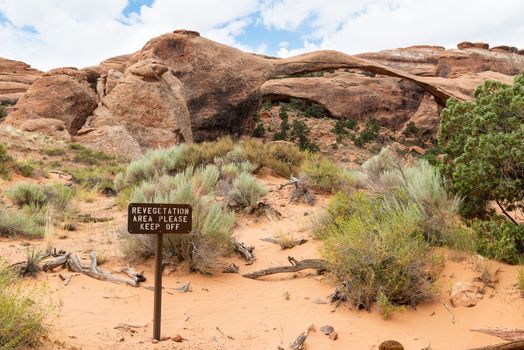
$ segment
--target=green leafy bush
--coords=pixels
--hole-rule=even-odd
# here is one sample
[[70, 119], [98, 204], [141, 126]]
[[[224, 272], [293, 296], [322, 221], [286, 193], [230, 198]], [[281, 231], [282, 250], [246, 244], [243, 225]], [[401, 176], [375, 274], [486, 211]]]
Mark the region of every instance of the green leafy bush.
[[46, 148], [41, 150], [40, 152], [42, 155], [53, 156], [62, 156], [66, 154], [66, 152], [65, 148], [61, 147], [54, 147], [52, 148]]
[[343, 286], [351, 301], [356, 307], [369, 309], [372, 303], [380, 300], [384, 313], [390, 312], [383, 305], [415, 305], [432, 299], [436, 292], [435, 282], [442, 265], [439, 257], [433, 253], [419, 228], [418, 224], [423, 214], [416, 205], [402, 204], [388, 197], [373, 197], [363, 192], [358, 191], [348, 195], [341, 194], [334, 197], [329, 205], [328, 218], [320, 236], [324, 243], [322, 254], [328, 263], [328, 269], [338, 283]]
[[255, 128], [252, 133], [253, 137], [261, 138], [265, 136], [265, 133], [266, 131], [264, 127], [263, 123], [259, 123]]
[[351, 175], [346, 171], [329, 160], [323, 157], [311, 155], [302, 163], [301, 170], [301, 177], [310, 185], [325, 191], [331, 192], [343, 189], [345, 187], [351, 185]]
[[25, 177], [33, 177], [35, 172], [36, 165], [34, 161], [30, 160], [23, 160], [21, 161], [17, 161], [15, 167], [16, 172], [21, 175]]
[[96, 165], [103, 161], [115, 160], [115, 157], [107, 153], [99, 151], [95, 151], [80, 144], [76, 143], [73, 143], [68, 147], [75, 152], [74, 153], [73, 161], [90, 165]]
[[119, 174], [123, 171], [123, 167], [119, 165], [115, 166], [105, 165], [103, 166], [99, 166], [79, 167], [68, 169], [68, 172], [72, 174], [72, 181], [76, 184], [88, 190], [93, 190], [107, 194], [112, 194], [116, 193], [116, 187], [114, 181], [115, 175]]
[[266, 111], [267, 111], [271, 110], [272, 106], [272, 105], [271, 101], [266, 101], [262, 103], [262, 109]]
[[299, 146], [300, 150], [307, 150], [313, 152], [318, 152], [319, 148], [318, 144], [309, 140], [310, 130], [308, 126], [303, 122], [297, 119], [292, 122], [292, 129], [290, 137], [290, 141], [298, 141]]
[[254, 177], [246, 173], [241, 173], [233, 182], [231, 191], [229, 193], [229, 198], [236, 202], [240, 206], [249, 210], [255, 207], [260, 199], [262, 197], [267, 194], [268, 190], [262, 185], [258, 183]]
[[308, 117], [319, 118], [324, 118], [328, 116], [328, 113], [326, 109], [321, 104], [315, 103], [310, 104], [312, 105], [307, 106], [307, 107], [304, 111], [304, 115]]
[[524, 131], [524, 72], [514, 78], [513, 86], [496, 81], [485, 81], [475, 92], [475, 100], [462, 102], [450, 99], [441, 114], [439, 141], [444, 155], [442, 171], [451, 184], [451, 189], [463, 198], [462, 213], [468, 217], [482, 217], [487, 215], [489, 203], [494, 202], [503, 210], [524, 209]]
[[33, 347], [37, 346], [40, 339], [46, 335], [47, 331], [47, 327], [44, 323], [47, 313], [39, 304], [37, 294], [29, 292], [27, 287], [23, 287], [17, 282], [17, 278], [13, 271], [8, 269], [2, 262], [0, 268], [0, 350], [8, 350], [20, 348], [27, 346]]
[[276, 133], [274, 134], [273, 139], [276, 140], [285, 140], [288, 138], [288, 134], [290, 126], [289, 124], [287, 111], [283, 109], [282, 108], [279, 115], [281, 119], [280, 130]]
[[15, 185], [6, 191], [6, 196], [13, 201], [13, 203], [20, 207], [27, 205], [32, 205], [40, 207], [44, 205], [48, 200], [47, 196], [41, 187], [31, 182], [17, 182]]
[[364, 129], [354, 141], [355, 145], [362, 147], [366, 144], [377, 139], [379, 136], [380, 125], [378, 121], [375, 119], [370, 119], [366, 124], [365, 128]]
[[476, 251], [480, 254], [491, 259], [500, 260], [512, 264], [516, 264], [520, 262], [524, 259], [524, 227], [515, 224], [502, 217], [497, 217], [489, 221], [484, 221], [476, 220], [473, 224], [473, 228], [476, 233]]
[[419, 131], [414, 122], [411, 121], [407, 123], [406, 127], [402, 133], [406, 136], [417, 136], [419, 132]]

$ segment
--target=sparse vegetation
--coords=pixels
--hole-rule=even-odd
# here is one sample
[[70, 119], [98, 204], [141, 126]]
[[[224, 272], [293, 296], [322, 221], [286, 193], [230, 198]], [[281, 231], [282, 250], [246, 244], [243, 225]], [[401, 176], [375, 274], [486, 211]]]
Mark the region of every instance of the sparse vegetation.
[[21, 212], [13, 210], [0, 210], [0, 236], [5, 236], [10, 237], [19, 235], [29, 237], [41, 237], [44, 233], [44, 225], [40, 220], [40, 222], [34, 217]]
[[258, 183], [254, 177], [246, 173], [241, 173], [233, 182], [231, 191], [229, 193], [229, 198], [235, 202], [239, 206], [249, 211], [254, 208], [262, 196], [267, 195], [267, 189], [262, 185]]
[[52, 148], [45, 148], [40, 151], [40, 154], [48, 156], [62, 156], [66, 155], [66, 149], [62, 147], [54, 147]]
[[495, 217], [490, 221], [475, 220], [473, 224], [473, 228], [476, 233], [476, 251], [483, 256], [491, 259], [500, 260], [512, 264], [516, 264], [520, 263], [523, 257], [524, 247], [524, 227], [521, 225], [516, 225], [509, 221], [503, 217]]
[[47, 332], [47, 327], [44, 323], [46, 315], [45, 311], [38, 302], [38, 295], [21, 286], [18, 282], [16, 276], [13, 271], [7, 268], [4, 263], [0, 263], [0, 350], [8, 350], [20, 348], [26, 346], [36, 347], [39, 341]]
[[253, 129], [253, 134], [252, 132], [253, 137], [261, 138], [265, 136], [265, 133], [266, 131], [264, 126], [263, 123], [258, 123], [254, 130]]
[[13, 160], [11, 156], [8, 153], [7, 147], [2, 143], [0, 143], [0, 178], [7, 179], [9, 178]]
[[80, 144], [76, 143], [69, 144], [70, 149], [74, 151], [74, 155], [73, 160], [75, 162], [81, 163], [89, 165], [96, 165], [104, 161], [114, 160], [115, 157], [105, 152], [95, 151]]
[[329, 191], [331, 192], [343, 189], [343, 187], [350, 185], [352, 181], [349, 172], [345, 171], [341, 168], [326, 158], [315, 155], [311, 155], [302, 163], [301, 170], [301, 177], [310, 185], [325, 191]]
[[524, 266], [522, 266], [518, 269], [517, 274], [517, 284], [522, 296], [524, 297]]
[[366, 125], [363, 131], [355, 138], [354, 142], [356, 146], [362, 147], [368, 143], [375, 140], [379, 137], [380, 124], [379, 123], [376, 119], [370, 119], [366, 124]]
[[272, 105], [271, 101], [266, 101], [262, 103], [262, 109], [266, 111], [270, 111], [272, 107]]
[[285, 140], [288, 138], [288, 134], [290, 126], [289, 124], [287, 111], [284, 109], [282, 109], [279, 115], [281, 119], [280, 130], [276, 133], [274, 134], [273, 139], [276, 140]]
[[16, 162], [15, 169], [17, 173], [25, 177], [32, 177], [35, 175], [35, 171], [36, 165], [34, 161], [30, 160], [22, 160]]
[[406, 127], [402, 133], [406, 136], [417, 136], [419, 133], [419, 131], [414, 122], [411, 121], [407, 123]]
[[337, 143], [341, 143], [345, 138], [349, 136], [350, 132], [350, 131], [354, 130], [357, 125], [357, 124], [354, 120], [350, 119], [346, 120], [337, 120], [331, 132], [335, 134], [336, 136], [336, 141]]
[[306, 109], [304, 111], [304, 115], [308, 117], [319, 118], [324, 118], [328, 116], [328, 113], [326, 109], [321, 104], [315, 103], [311, 103], [313, 104], [308, 105]]
[[11, 188], [6, 191], [6, 195], [20, 208], [26, 205], [40, 208], [47, 204], [51, 204], [56, 208], [62, 210], [68, 206], [74, 194], [73, 190], [61, 183], [55, 182], [50, 183], [40, 186], [30, 182], [18, 182]]
[[295, 119], [292, 124], [292, 128], [290, 136], [290, 141], [298, 141], [299, 146], [300, 150], [313, 152], [317, 152], [320, 150], [318, 144], [313, 141], [310, 141], [309, 136], [310, 138], [310, 130], [308, 126], [302, 121]]

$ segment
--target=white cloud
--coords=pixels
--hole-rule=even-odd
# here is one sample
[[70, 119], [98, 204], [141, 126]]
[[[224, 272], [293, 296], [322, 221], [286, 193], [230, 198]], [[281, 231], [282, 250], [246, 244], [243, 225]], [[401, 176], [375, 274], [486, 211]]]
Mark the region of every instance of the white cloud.
[[[242, 46], [235, 41], [235, 36], [241, 33], [250, 21], [245, 17], [257, 9], [257, 0], [231, 0], [226, 3], [213, 0], [172, 1], [168, 0], [156, 0], [151, 7], [142, 6], [139, 14], [133, 14], [128, 18], [123, 17], [122, 12], [127, 5], [127, 0], [57, 0], [53, 1], [31, 0], [0, 0], [0, 11], [8, 21], [0, 25], [0, 56], [23, 61], [43, 70], [61, 66], [76, 66], [81, 67], [98, 64], [101, 60], [117, 55], [134, 52], [139, 49], [152, 37], [181, 28], [196, 30], [209, 38], [245, 49], [250, 49], [246, 46]], [[27, 31], [28, 26], [38, 32], [32, 33]]]
[[[0, 0], [0, 56], [24, 61], [40, 69], [74, 65], [80, 67], [94, 65], [106, 58], [139, 50], [151, 37], [180, 28], [196, 30], [208, 38], [246, 50], [282, 56], [288, 56], [318, 49], [334, 49], [349, 53], [355, 53], [420, 44], [433, 44], [451, 47], [464, 40], [489, 42], [492, 46], [506, 44], [524, 48], [524, 2], [520, 0], [462, 0], [321, 0], [230, 0], [226, 1], [206, 0], [155, 0], [151, 6], [142, 6], [139, 13], [132, 13], [128, 18], [121, 15], [129, 0]], [[254, 27], [266, 29], [264, 38], [259, 31], [251, 36], [249, 30]], [[290, 40], [282, 31], [292, 32], [300, 40]], [[269, 47], [276, 47], [273, 52], [268, 52]], [[243, 41], [239, 43], [241, 33]]]

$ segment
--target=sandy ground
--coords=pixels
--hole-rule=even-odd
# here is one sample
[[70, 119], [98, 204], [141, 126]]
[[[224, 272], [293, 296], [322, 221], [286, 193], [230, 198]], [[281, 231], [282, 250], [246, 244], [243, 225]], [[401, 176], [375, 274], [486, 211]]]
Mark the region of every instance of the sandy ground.
[[[470, 329], [495, 327], [512, 329], [524, 326], [524, 301], [516, 286], [516, 267], [493, 262], [493, 268], [500, 268], [499, 281], [495, 289], [489, 289], [478, 305], [471, 308], [452, 308], [454, 323], [442, 302], [448, 303], [450, 286], [457, 281], [470, 281], [477, 276], [471, 258], [460, 262], [447, 261], [440, 281], [442, 292], [441, 300], [394, 314], [391, 320], [385, 321], [375, 312], [358, 311], [345, 304], [336, 309], [325, 301], [334, 288], [328, 278], [311, 272], [271, 276], [258, 280], [247, 279], [238, 274], [216, 274], [210, 277], [182, 271], [164, 271], [162, 334], [168, 336], [180, 335], [188, 340], [178, 344], [170, 340], [152, 345], [153, 292], [143, 287], [136, 288], [96, 280], [83, 275], [75, 275], [66, 287], [57, 275], [70, 273], [62, 270], [51, 273], [41, 273], [36, 281], [28, 280], [27, 284], [45, 285], [45, 294], [51, 306], [48, 321], [51, 326], [50, 340], [39, 348], [46, 349], [254, 349], [276, 349], [280, 346], [287, 349], [290, 343], [312, 323], [318, 331], [310, 334], [306, 342], [306, 349], [377, 349], [381, 341], [394, 339], [402, 343], [406, 349], [461, 349], [503, 342], [499, 338], [471, 331]], [[318, 257], [320, 242], [313, 240], [289, 250], [281, 250], [279, 246], [259, 239], [290, 231], [295, 238], [310, 238], [308, 227], [309, 216], [324, 205], [328, 199], [326, 195], [320, 196], [316, 207], [288, 204], [289, 192], [281, 191], [268, 194], [268, 200], [283, 216], [276, 222], [265, 217], [258, 219], [240, 214], [235, 233], [239, 240], [256, 247], [257, 262], [248, 266], [234, 256], [228, 260], [239, 265], [241, 273], [286, 264], [288, 255], [301, 259]], [[79, 254], [86, 259], [92, 248], [110, 259], [102, 268], [108, 270], [117, 270], [126, 265], [119, 248], [119, 232], [125, 224], [125, 212], [114, 206], [114, 199], [101, 197], [93, 203], [79, 203], [82, 213], [89, 213], [96, 217], [109, 216], [114, 219], [106, 223], [81, 224], [78, 231], [70, 232], [55, 230], [55, 247]], [[22, 261], [29, 246], [43, 246], [43, 241], [0, 238], [0, 255], [11, 262]], [[144, 269], [147, 279], [143, 286], [153, 285], [153, 261], [139, 266], [133, 266], [138, 270]], [[332, 325], [340, 337], [334, 342], [318, 330], [323, 325]], [[122, 322], [146, 327], [136, 329], [136, 333], [114, 328]], [[171, 289], [191, 281], [192, 292], [179, 293]], [[271, 188], [285, 180], [267, 177], [263, 180]]]

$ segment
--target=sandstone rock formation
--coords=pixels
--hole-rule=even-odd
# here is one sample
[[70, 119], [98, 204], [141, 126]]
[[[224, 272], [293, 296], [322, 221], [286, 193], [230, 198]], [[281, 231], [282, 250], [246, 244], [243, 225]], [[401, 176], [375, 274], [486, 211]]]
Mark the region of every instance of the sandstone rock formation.
[[472, 307], [478, 304], [478, 303], [483, 297], [483, 289], [480, 285], [476, 283], [466, 282], [456, 282], [452, 287], [450, 301], [454, 307], [461, 306], [468, 307]]
[[32, 68], [27, 64], [22, 62], [6, 59], [0, 57], [0, 101], [11, 100], [14, 102], [20, 97], [39, 76], [41, 76], [42, 72]]
[[[174, 143], [192, 140], [191, 122], [186, 103], [184, 88], [171, 69], [162, 63], [151, 59], [145, 59], [127, 68], [123, 76], [107, 95], [102, 98], [101, 105], [93, 112], [93, 116], [86, 125], [87, 128], [100, 128], [106, 126], [124, 126], [127, 132], [143, 149], [169, 146]], [[134, 155], [138, 156], [140, 152]]]
[[71, 135], [75, 135], [78, 130], [84, 125], [87, 118], [92, 112], [97, 105], [97, 96], [87, 81], [87, 75], [83, 72], [75, 68], [57, 68], [46, 73], [36, 80], [27, 91], [19, 100], [15, 107], [13, 112], [8, 116], [7, 121], [15, 126], [19, 126], [29, 120], [39, 119], [43, 118], [48, 119], [57, 119], [63, 122], [67, 131]]
[[[117, 141], [127, 145], [125, 156], [133, 157], [151, 147], [167, 146], [182, 141], [199, 141], [227, 134], [237, 135], [250, 132], [254, 126], [254, 115], [263, 100], [285, 100], [294, 97], [321, 104], [329, 111], [331, 117], [363, 120], [376, 117], [383, 126], [400, 131], [410, 120], [425, 133], [435, 133], [438, 126], [439, 113], [449, 97], [463, 100], [471, 98], [476, 87], [486, 79], [495, 79], [508, 83], [524, 68], [524, 57], [511, 47], [496, 47], [489, 50], [489, 44], [462, 42], [456, 50], [435, 46], [415, 46], [352, 56], [334, 51], [318, 51], [284, 59], [252, 54], [208, 40], [195, 31], [179, 30], [152, 39], [138, 52], [109, 59], [96, 66], [79, 70], [68, 68], [53, 70], [37, 79], [16, 105], [15, 110], [8, 118], [8, 122], [19, 127], [31, 120], [50, 119], [61, 121], [66, 132], [77, 141], [87, 143], [97, 148], [117, 149]], [[60, 129], [62, 124], [55, 122], [47, 130], [41, 122], [31, 122], [23, 127], [67, 138]]]

